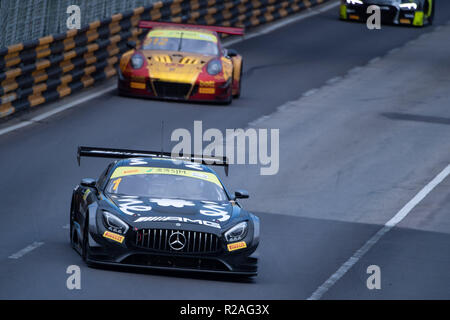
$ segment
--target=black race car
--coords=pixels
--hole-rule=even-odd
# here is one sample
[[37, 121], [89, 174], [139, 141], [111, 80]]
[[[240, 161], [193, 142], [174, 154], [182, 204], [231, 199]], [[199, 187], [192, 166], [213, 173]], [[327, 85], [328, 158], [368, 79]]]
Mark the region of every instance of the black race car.
[[222, 165], [228, 175], [228, 164], [226, 158], [210, 158], [195, 156], [172, 157], [170, 153], [132, 150], [78, 147], [78, 164], [81, 157], [98, 157], [119, 159], [109, 164], [97, 180], [91, 179], [82, 179], [80, 185], [76, 186], [73, 192], [70, 213], [70, 239], [72, 247], [79, 252], [88, 265], [114, 265], [174, 270], [230, 273], [247, 276], [257, 275], [257, 259], [253, 254], [259, 244], [259, 218], [243, 209], [236, 199], [248, 197], [248, 193], [243, 190], [230, 194], [214, 171], [204, 164]]
[[364, 23], [371, 14], [367, 12], [368, 6], [376, 5], [380, 7], [381, 19], [381, 23], [411, 25], [420, 27], [433, 22], [435, 11], [435, 4], [436, 0], [341, 0], [340, 13], [340, 18], [343, 20], [349, 20], [364, 21]]

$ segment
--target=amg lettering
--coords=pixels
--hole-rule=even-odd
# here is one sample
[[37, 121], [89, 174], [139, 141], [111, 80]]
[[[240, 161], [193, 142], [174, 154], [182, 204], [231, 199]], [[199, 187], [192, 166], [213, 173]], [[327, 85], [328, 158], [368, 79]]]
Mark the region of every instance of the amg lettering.
[[162, 221], [174, 221], [187, 223], [191, 223], [208, 226], [211, 227], [221, 229], [220, 224], [215, 222], [202, 220], [196, 220], [187, 218], [179, 217], [164, 217], [159, 216], [155, 217], [141, 217], [135, 220], [134, 222], [136, 223], [141, 222]]

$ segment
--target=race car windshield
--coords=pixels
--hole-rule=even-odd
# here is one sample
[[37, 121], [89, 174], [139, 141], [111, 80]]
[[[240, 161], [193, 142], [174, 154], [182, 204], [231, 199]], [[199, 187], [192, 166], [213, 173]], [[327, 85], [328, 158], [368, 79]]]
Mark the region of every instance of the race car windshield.
[[[106, 188], [106, 192], [110, 194], [118, 194], [132, 196], [180, 199], [210, 201], [226, 201], [228, 199], [221, 185], [212, 179], [211, 176], [206, 175], [202, 178], [170, 174], [144, 174], [124, 175], [113, 175]], [[198, 174], [203, 176], [203, 173]]]
[[218, 55], [219, 49], [218, 51], [217, 39], [214, 35], [206, 33], [189, 31], [167, 30], [154, 30], [149, 33], [143, 44], [142, 50], [153, 50], [172, 51], [176, 51], [208, 55]]

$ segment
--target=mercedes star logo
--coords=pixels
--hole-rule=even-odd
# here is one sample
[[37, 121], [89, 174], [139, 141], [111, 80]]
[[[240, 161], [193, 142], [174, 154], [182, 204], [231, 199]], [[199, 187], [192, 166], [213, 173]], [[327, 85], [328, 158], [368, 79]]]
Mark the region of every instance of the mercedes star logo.
[[183, 233], [176, 231], [171, 234], [169, 238], [169, 246], [174, 250], [180, 250], [184, 248], [186, 243], [186, 239]]

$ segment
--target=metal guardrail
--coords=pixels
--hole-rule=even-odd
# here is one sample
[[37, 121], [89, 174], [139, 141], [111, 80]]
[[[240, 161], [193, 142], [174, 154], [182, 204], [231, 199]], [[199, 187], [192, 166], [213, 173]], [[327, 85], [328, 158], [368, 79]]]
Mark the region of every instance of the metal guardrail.
[[59, 99], [104, 79], [114, 76], [117, 72], [116, 67], [122, 54], [128, 50], [126, 44], [129, 39], [139, 43], [145, 33], [137, 27], [139, 20], [168, 21], [178, 23], [183, 23], [245, 27], [247, 28], [269, 22], [329, 0], [171, 0], [129, 10], [106, 19], [92, 22], [78, 30], [72, 30], [8, 46], [0, 50], [0, 119], [18, 111], [34, 107], [43, 103]]

